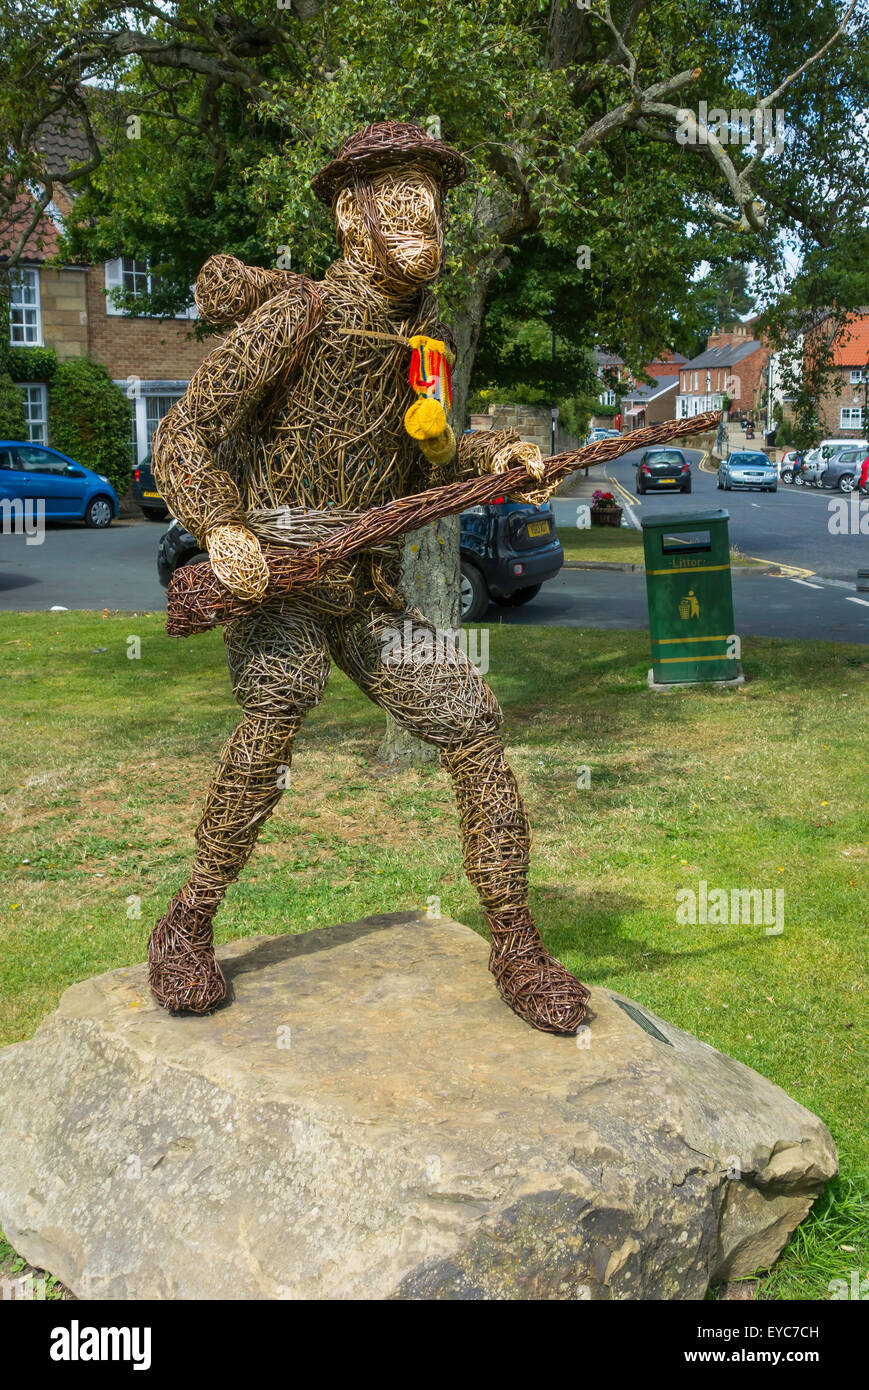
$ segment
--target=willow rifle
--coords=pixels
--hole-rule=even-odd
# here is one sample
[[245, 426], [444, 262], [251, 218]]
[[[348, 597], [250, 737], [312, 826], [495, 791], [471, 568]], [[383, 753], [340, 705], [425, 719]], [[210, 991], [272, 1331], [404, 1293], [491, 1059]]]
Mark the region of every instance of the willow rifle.
[[368, 511], [327, 539], [301, 549], [264, 545], [263, 551], [269, 570], [269, 583], [260, 601], [238, 598], [217, 577], [208, 563], [187, 564], [176, 571], [168, 587], [167, 633], [177, 638], [204, 632], [247, 614], [265, 602], [282, 600], [322, 580], [327, 567], [346, 557], [453, 514], [503, 495], [546, 484], [556, 485], [579, 467], [609, 461], [629, 451], [668, 442], [681, 436], [702, 434], [718, 427], [721, 413], [712, 411], [683, 420], [666, 421], [618, 438], [608, 438], [575, 450], [555, 455], [545, 461], [542, 480], [532, 479], [523, 465], [498, 474], [489, 474], [400, 498]]

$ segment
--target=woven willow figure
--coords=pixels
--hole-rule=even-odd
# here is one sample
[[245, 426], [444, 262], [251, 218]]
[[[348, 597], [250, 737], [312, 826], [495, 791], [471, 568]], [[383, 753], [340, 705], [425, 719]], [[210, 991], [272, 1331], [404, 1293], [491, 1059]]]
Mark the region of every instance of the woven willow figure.
[[[269, 576], [260, 543], [308, 546], [365, 510], [438, 484], [523, 465], [532, 491], [542, 475], [539, 451], [520, 442], [515, 432], [480, 432], [456, 440], [437, 401], [417, 402], [409, 379], [410, 341], [424, 334], [450, 354], [451, 337], [438, 323], [429, 287], [442, 269], [443, 193], [464, 178], [463, 158], [413, 125], [387, 123], [368, 127], [347, 141], [338, 157], [313, 180], [316, 194], [334, 211], [342, 254], [318, 284], [288, 273], [246, 267], [229, 255], [209, 260], [197, 281], [197, 302], [203, 317], [232, 328], [156, 431], [153, 454], [157, 483], [170, 508], [207, 550], [216, 576], [241, 599], [262, 599]], [[260, 604], [225, 627], [230, 676], [243, 715], [224, 751], [197, 828], [194, 868], [152, 933], [149, 947], [150, 985], [159, 1002], [173, 1011], [209, 1012], [225, 997], [226, 986], [213, 952], [212, 921], [228, 885], [236, 880], [287, 783], [294, 739], [308, 710], [321, 701], [332, 661], [411, 733], [436, 746], [456, 791], [467, 875], [479, 894], [492, 940], [490, 968], [506, 1003], [533, 1026], [553, 1032], [574, 1033], [583, 1019], [589, 991], [547, 953], [528, 907], [529, 828], [516, 783], [502, 752], [500, 708], [486, 684], [461, 651], [444, 640], [399, 593], [400, 540], [341, 559], [299, 596]]]

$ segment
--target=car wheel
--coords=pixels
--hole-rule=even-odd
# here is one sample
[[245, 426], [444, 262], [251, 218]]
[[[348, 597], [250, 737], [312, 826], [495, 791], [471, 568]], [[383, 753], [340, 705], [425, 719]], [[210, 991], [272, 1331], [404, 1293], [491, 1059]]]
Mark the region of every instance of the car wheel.
[[722, 490], [723, 486], [722, 482], [719, 477], [716, 484], [717, 490]]
[[840, 477], [838, 484], [839, 490], [844, 493], [850, 493], [854, 490], [855, 482], [855, 475], [851, 474], [845, 474]]
[[181, 562], [176, 568], [181, 568], [188, 565], [200, 563], [206, 563], [210, 562], [210, 555], [205, 551], [197, 551], [192, 554]]
[[537, 584], [524, 587], [514, 591], [511, 595], [502, 597], [492, 596], [494, 602], [500, 606], [509, 607], [517, 607], [526, 604], [536, 597], [543, 584]]
[[640, 496], [644, 495], [644, 489], [639, 486], [639, 483], [636, 487], [636, 495]]
[[88, 527], [102, 529], [107, 527], [111, 524], [113, 517], [113, 508], [110, 499], [102, 494], [91, 500], [86, 509], [84, 519], [85, 523]]
[[790, 469], [782, 469], [780, 476], [780, 480], [784, 483], [789, 484], [793, 483], [794, 479], [793, 471]]
[[681, 489], [682, 492], [687, 493], [692, 493], [692, 487], [690, 483]]
[[800, 487], [805, 486], [805, 481], [804, 477], [802, 473], [793, 476], [792, 480], [795, 486]]
[[476, 567], [463, 561], [461, 565], [461, 619], [466, 622], [478, 621], [489, 608], [490, 596], [484, 578]]

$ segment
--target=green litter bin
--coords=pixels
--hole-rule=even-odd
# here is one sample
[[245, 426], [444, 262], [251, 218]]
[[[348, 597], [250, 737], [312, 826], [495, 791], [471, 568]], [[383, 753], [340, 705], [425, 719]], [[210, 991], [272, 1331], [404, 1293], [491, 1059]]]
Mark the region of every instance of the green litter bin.
[[729, 513], [721, 508], [702, 512], [654, 515], [643, 518], [642, 523], [652, 657], [651, 685], [663, 685], [730, 681], [742, 683], [739, 643], [734, 633], [732, 586], [728, 531]]

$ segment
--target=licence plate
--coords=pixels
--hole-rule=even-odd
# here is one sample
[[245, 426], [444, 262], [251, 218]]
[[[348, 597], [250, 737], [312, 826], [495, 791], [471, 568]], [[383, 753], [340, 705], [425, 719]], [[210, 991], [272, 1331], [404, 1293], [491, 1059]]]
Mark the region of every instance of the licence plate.
[[530, 523], [527, 527], [527, 533], [531, 538], [548, 534], [550, 529], [548, 521]]
[[679, 481], [679, 479], [675, 477], [670, 478], [658, 478], [661, 483], [673, 485]]
[[160, 498], [161, 494], [155, 491], [148, 491], [143, 491], [143, 496], [147, 498]]

